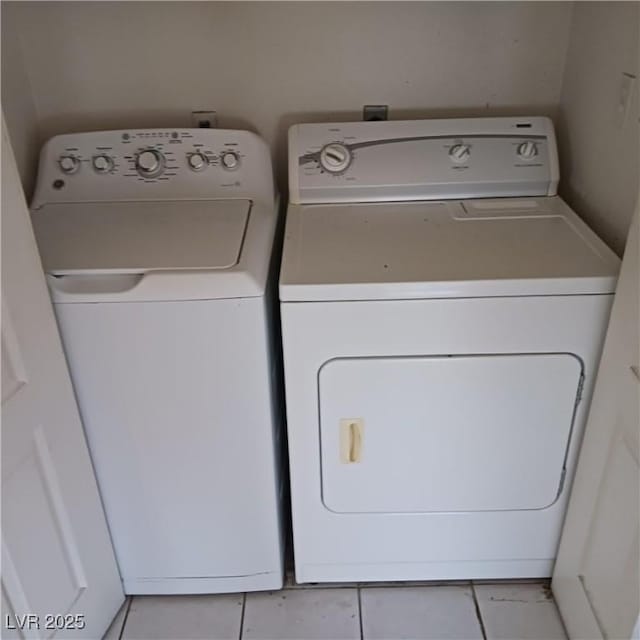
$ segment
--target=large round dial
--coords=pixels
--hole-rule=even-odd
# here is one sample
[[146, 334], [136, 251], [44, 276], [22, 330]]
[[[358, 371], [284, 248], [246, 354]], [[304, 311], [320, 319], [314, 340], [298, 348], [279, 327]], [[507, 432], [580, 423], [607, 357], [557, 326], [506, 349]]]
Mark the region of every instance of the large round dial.
[[457, 163], [461, 163], [466, 161], [470, 155], [470, 148], [468, 144], [459, 143], [452, 146], [449, 151], [449, 155], [452, 160]]
[[341, 143], [331, 143], [324, 146], [320, 153], [320, 164], [323, 169], [332, 173], [339, 173], [347, 169], [351, 162], [352, 158], [351, 152], [347, 146]]
[[94, 170], [98, 173], [107, 173], [114, 169], [114, 160], [109, 156], [105, 154], [99, 154], [92, 157], [92, 165]]
[[532, 141], [526, 141], [519, 144], [517, 148], [517, 153], [520, 158], [528, 160], [534, 158], [538, 155], [538, 149], [536, 143]]
[[152, 178], [161, 175], [164, 170], [165, 162], [164, 155], [159, 151], [155, 149], [148, 149], [140, 152], [136, 159], [136, 169], [140, 175], [146, 178]]
[[58, 164], [62, 172], [66, 174], [71, 174], [75, 173], [79, 170], [80, 166], [80, 162], [79, 158], [71, 154], [66, 154], [60, 156], [58, 160]]

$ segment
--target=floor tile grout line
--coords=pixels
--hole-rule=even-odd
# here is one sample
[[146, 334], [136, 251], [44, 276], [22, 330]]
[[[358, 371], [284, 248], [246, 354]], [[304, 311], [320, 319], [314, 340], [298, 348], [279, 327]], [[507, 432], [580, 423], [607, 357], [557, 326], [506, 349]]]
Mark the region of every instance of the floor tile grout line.
[[485, 626], [483, 621], [474, 583], [471, 581], [471, 589], [475, 608], [476, 616], [480, 626], [483, 640], [487, 640], [487, 636]]
[[243, 635], [244, 631], [244, 622], [246, 605], [247, 593], [243, 593], [243, 597], [241, 615], [239, 634], [239, 640], [242, 640]]
[[[454, 580], [450, 581], [391, 581], [369, 582], [322, 583], [306, 583], [283, 586], [280, 591], [320, 590], [333, 589], [344, 589], [365, 588], [369, 589], [384, 588], [405, 588], [428, 587], [470, 587], [472, 583], [470, 580]], [[543, 580], [517, 581], [502, 581], [506, 584], [535, 584], [539, 582], [544, 582]], [[493, 581], [487, 581], [488, 584], [493, 584]]]
[[357, 590], [357, 600], [358, 610], [359, 624], [360, 640], [364, 640], [362, 611], [361, 589], [358, 585]]
[[128, 596], [127, 599], [125, 612], [120, 630], [118, 636], [118, 640], [122, 640], [124, 633], [129, 613], [132, 604], [133, 598], [132, 596]]

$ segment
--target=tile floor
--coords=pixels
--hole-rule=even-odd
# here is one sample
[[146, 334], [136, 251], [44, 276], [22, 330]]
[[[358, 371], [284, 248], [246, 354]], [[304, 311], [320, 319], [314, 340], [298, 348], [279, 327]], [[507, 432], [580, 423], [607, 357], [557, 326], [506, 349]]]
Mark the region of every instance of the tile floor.
[[459, 583], [440, 585], [409, 583], [395, 585], [297, 586], [289, 583], [282, 591], [210, 596], [149, 596], [132, 598], [122, 608], [106, 635], [105, 640], [435, 640], [461, 639], [530, 640], [565, 640], [566, 635], [547, 583]]

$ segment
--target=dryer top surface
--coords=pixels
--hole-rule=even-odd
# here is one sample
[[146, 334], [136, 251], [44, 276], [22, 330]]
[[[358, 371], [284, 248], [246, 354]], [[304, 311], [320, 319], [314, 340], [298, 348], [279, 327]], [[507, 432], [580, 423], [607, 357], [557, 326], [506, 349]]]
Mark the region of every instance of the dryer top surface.
[[559, 197], [428, 202], [324, 205], [291, 205], [289, 209], [280, 284], [281, 301], [367, 300], [540, 295], [604, 294], [614, 292], [619, 266], [619, 260]]

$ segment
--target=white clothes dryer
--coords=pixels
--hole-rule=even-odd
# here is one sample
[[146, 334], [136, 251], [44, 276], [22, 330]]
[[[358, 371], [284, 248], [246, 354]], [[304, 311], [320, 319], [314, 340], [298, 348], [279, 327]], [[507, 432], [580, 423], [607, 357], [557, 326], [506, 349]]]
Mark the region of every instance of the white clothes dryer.
[[279, 458], [278, 377], [272, 324], [275, 299], [274, 243], [278, 215], [268, 146], [254, 134], [245, 131], [156, 129], [83, 133], [51, 138], [42, 151], [32, 219], [65, 349], [126, 593], [135, 594], [231, 592], [281, 588], [283, 575]]
[[557, 195], [558, 165], [553, 126], [547, 118], [488, 118], [422, 121], [297, 125], [289, 132], [290, 194], [280, 284], [296, 577], [299, 582], [543, 577], [551, 574], [617, 276], [620, 261]]

